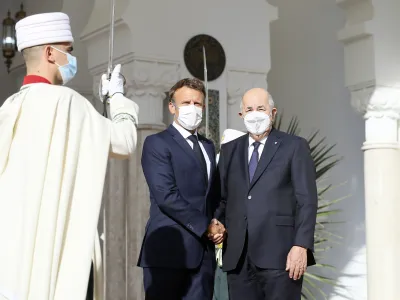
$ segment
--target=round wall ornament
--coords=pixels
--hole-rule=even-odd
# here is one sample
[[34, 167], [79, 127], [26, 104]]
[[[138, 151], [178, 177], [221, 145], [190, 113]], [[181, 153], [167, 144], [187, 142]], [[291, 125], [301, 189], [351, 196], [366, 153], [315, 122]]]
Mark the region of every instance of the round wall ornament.
[[222, 46], [216, 39], [211, 36], [205, 34], [201, 34], [193, 37], [188, 41], [185, 47], [184, 52], [184, 61], [187, 68], [191, 75], [201, 80], [204, 80], [203, 45], [205, 48], [206, 53], [207, 73], [208, 81], [212, 81], [218, 78], [223, 72], [225, 68], [226, 63], [226, 59], [224, 50]]

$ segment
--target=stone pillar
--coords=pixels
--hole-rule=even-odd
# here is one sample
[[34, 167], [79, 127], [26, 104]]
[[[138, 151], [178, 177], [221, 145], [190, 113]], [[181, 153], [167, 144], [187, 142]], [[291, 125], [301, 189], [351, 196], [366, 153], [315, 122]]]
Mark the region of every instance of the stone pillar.
[[400, 151], [398, 123], [400, 118], [400, 89], [381, 87], [373, 87], [352, 92], [353, 104], [358, 110], [364, 113], [366, 136], [362, 149], [364, 153], [364, 172], [366, 215], [367, 267], [368, 299], [372, 300], [385, 299], [400, 299], [400, 292], [396, 279], [396, 274], [400, 265], [398, 261], [398, 254], [400, 250], [400, 235], [397, 229], [400, 207]]
[[107, 213], [100, 219], [106, 220], [106, 286], [106, 299], [127, 300], [144, 299], [142, 276], [142, 270], [136, 266], [148, 216], [149, 206], [149, 191], [141, 167], [141, 159], [143, 144], [146, 137], [161, 131], [166, 127], [162, 121], [163, 102], [166, 92], [177, 80], [179, 65], [174, 63], [144, 60], [139, 58], [135, 58], [132, 62], [124, 65], [125, 70], [131, 70], [125, 73], [127, 80], [127, 97], [135, 101], [140, 106], [138, 132], [137, 149], [129, 161], [121, 161], [110, 159], [103, 201]]
[[105, 234], [106, 240], [105, 246], [106, 264], [105, 268], [106, 282], [106, 299], [127, 300], [135, 300], [144, 299], [142, 279], [142, 272], [140, 268], [136, 267], [137, 260], [144, 232], [146, 222], [148, 218], [149, 202], [149, 195], [148, 188], [143, 175], [140, 163], [143, 142], [146, 137], [162, 130], [165, 126], [155, 125], [139, 125], [137, 150], [133, 155], [129, 161], [119, 161], [114, 159], [110, 159], [108, 169], [103, 200], [103, 205], [105, 209], [100, 219], [99, 229], [104, 229], [103, 225], [106, 224]]
[[[136, 266], [146, 223], [148, 219], [149, 203], [149, 191], [142, 172], [141, 163], [142, 148], [145, 138], [150, 135], [159, 132], [165, 128], [163, 121], [163, 103], [166, 91], [179, 79], [179, 62], [143, 57], [132, 52], [132, 33], [122, 16], [128, 2], [116, 0], [116, 6], [115, 47], [114, 51], [115, 55], [114, 65], [119, 63], [123, 65], [122, 70], [127, 82], [126, 87], [126, 96], [136, 102], [140, 107], [139, 118], [137, 148], [130, 160], [121, 161], [110, 158], [103, 197], [103, 208], [99, 224], [99, 232], [105, 232], [105, 242], [102, 246], [105, 259], [105, 294], [107, 300], [139, 300], [144, 299], [142, 270]], [[105, 19], [99, 16], [108, 16], [109, 11], [103, 0], [96, 0], [91, 17], [81, 37], [91, 55], [88, 58], [88, 66], [93, 78], [93, 93], [97, 96], [100, 77], [107, 69], [109, 31]], [[98, 100], [93, 103], [98, 110], [102, 112], [102, 104]]]
[[345, 59], [346, 83], [352, 95], [352, 104], [356, 110], [363, 114], [365, 119], [365, 141], [362, 148], [364, 152], [364, 171], [366, 211], [367, 253], [367, 272], [368, 300], [395, 300], [400, 299], [400, 291], [396, 277], [400, 266], [398, 255], [400, 251], [400, 235], [397, 229], [398, 225], [398, 214], [400, 207], [400, 156], [399, 145], [400, 93], [399, 85], [400, 79], [399, 67], [400, 63], [400, 54], [397, 50], [400, 45], [400, 38], [397, 29], [400, 24], [400, 20], [393, 11], [400, 10], [400, 3], [395, 0], [337, 0], [338, 5], [346, 12], [346, 25], [338, 34], [338, 39], [344, 43]]

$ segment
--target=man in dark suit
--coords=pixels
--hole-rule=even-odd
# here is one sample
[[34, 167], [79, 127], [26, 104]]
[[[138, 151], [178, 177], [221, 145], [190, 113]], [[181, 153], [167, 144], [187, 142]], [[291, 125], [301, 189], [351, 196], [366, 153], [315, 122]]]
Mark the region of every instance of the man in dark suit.
[[[205, 91], [203, 83], [196, 79], [183, 79], [174, 85], [169, 92], [170, 103], [169, 110], [174, 116], [174, 122], [167, 130], [148, 137], [144, 142], [142, 158], [142, 166], [150, 192], [150, 217], [146, 227], [146, 231], [137, 265], [143, 268], [144, 276], [144, 284], [147, 300], [208, 300], [212, 300], [215, 268], [214, 243], [222, 242], [223, 225], [212, 218], [220, 199], [219, 177], [216, 171], [215, 148], [212, 142], [197, 133], [197, 127], [201, 124], [204, 104]], [[210, 237], [209, 233], [217, 233]]]
[[240, 114], [249, 133], [222, 146], [219, 162], [221, 177], [221, 204], [215, 216], [226, 226], [227, 234], [223, 259], [223, 270], [228, 272], [228, 280], [230, 300], [301, 300], [302, 277], [307, 266], [315, 264], [313, 253], [314, 233], [316, 221], [317, 205], [316, 172], [308, 144], [305, 139], [278, 131], [272, 127], [276, 112], [273, 101], [268, 92], [262, 89], [251, 89], [243, 96]]

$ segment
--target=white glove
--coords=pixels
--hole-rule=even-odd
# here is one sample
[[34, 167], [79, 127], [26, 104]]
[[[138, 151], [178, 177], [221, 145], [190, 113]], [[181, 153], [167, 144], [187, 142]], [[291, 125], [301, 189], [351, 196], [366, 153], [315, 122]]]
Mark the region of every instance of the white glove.
[[116, 65], [111, 75], [111, 79], [109, 80], [108, 81], [107, 74], [103, 74], [101, 78], [102, 83], [101, 86], [101, 92], [102, 98], [106, 96], [111, 97], [117, 93], [125, 94], [124, 93], [124, 78], [122, 74], [121, 73], [121, 65], [120, 64]]

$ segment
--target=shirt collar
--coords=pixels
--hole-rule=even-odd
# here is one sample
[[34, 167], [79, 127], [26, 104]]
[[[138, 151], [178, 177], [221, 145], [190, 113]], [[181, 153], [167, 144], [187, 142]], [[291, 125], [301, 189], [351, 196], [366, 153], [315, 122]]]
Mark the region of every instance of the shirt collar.
[[23, 84], [21, 85], [24, 85], [36, 83], [44, 83], [51, 84], [51, 82], [45, 78], [41, 76], [35, 75], [28, 75], [24, 77]]
[[[253, 146], [253, 144], [255, 141], [249, 134], [249, 147]], [[260, 139], [260, 143], [263, 145], [265, 145], [266, 142], [268, 137], [269, 136], [265, 136], [261, 141]]]
[[[181, 135], [186, 139], [188, 139], [188, 137], [192, 135], [191, 133], [178, 124], [174, 121], [172, 125], [176, 128]], [[194, 134], [198, 139], [197, 133], [197, 129]]]

